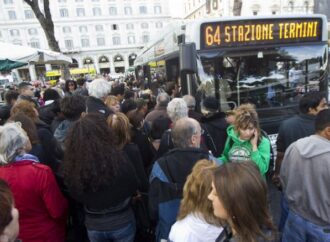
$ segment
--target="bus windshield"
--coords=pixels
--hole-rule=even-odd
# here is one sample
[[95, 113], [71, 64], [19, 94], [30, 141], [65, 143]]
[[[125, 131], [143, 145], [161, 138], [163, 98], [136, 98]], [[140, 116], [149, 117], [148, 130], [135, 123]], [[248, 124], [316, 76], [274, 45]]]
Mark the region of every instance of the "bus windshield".
[[241, 50], [201, 52], [198, 68], [198, 72], [200, 83], [199, 89], [207, 96], [214, 95], [214, 79], [219, 78], [219, 90], [222, 110], [226, 110], [247, 102], [255, 104], [257, 108], [263, 108], [280, 106], [295, 105], [303, 93], [314, 90], [314, 91], [325, 90], [326, 78], [323, 78], [326, 73], [328, 61], [328, 50], [327, 45], [321, 44], [317, 45], [312, 45], [287, 46], [250, 50]]

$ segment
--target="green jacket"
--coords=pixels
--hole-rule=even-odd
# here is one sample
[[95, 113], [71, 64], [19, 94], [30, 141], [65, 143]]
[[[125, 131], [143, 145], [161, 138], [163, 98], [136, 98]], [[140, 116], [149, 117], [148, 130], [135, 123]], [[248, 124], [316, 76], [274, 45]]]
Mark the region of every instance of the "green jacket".
[[238, 162], [250, 160], [254, 162], [258, 166], [261, 173], [264, 176], [267, 171], [269, 166], [270, 156], [270, 143], [267, 138], [262, 136], [260, 141], [258, 143], [258, 148], [256, 151], [252, 151], [252, 146], [249, 140], [248, 141], [244, 141], [239, 138], [238, 135], [233, 126], [229, 126], [227, 129], [227, 135], [228, 135], [223, 153], [219, 159], [226, 163], [230, 161], [234, 162]]

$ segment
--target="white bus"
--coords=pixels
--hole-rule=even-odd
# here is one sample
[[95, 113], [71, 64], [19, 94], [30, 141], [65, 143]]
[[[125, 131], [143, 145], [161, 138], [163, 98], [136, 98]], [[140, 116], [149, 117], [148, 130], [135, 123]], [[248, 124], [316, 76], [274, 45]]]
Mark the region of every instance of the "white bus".
[[284, 16], [224, 18], [197, 20], [178, 24], [153, 44], [145, 48], [137, 57], [135, 63], [137, 77], [151, 84], [156, 80], [163, 82], [173, 81], [182, 86], [182, 94], [193, 94], [199, 100], [206, 96], [214, 95], [220, 102], [223, 111], [233, 108], [247, 102], [255, 104], [260, 118], [261, 127], [270, 134], [277, 133], [279, 123], [298, 111], [297, 106], [300, 97], [305, 93], [311, 90], [328, 92], [328, 39], [327, 18], [322, 15], [292, 15]]

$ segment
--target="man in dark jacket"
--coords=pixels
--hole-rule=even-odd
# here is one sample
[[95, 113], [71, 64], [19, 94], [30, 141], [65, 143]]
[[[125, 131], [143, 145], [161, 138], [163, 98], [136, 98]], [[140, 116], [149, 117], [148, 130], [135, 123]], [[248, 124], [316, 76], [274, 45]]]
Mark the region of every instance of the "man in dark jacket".
[[151, 218], [157, 222], [156, 237], [157, 241], [164, 239], [167, 241], [171, 226], [175, 223], [179, 207], [180, 201], [183, 195], [183, 187], [187, 177], [191, 172], [193, 167], [199, 159], [214, 159], [214, 157], [210, 157], [209, 152], [200, 149], [201, 129], [200, 125], [196, 120], [186, 117], [178, 120], [172, 129], [172, 137], [175, 148], [161, 157], [160, 159], [155, 162], [150, 177], [149, 202], [149, 207]]
[[88, 90], [86, 86], [86, 79], [84, 78], [78, 78], [77, 81], [77, 89], [72, 93], [75, 95], [88, 96]]
[[43, 98], [45, 105], [39, 108], [39, 118], [46, 123], [46, 124], [51, 125], [54, 119], [59, 116], [60, 110], [60, 105], [59, 103], [61, 98], [58, 92], [54, 89], [49, 88], [44, 91]]
[[1, 106], [0, 109], [0, 125], [2, 125], [9, 119], [10, 115], [10, 111], [13, 105], [14, 105], [18, 98], [19, 94], [18, 92], [13, 90], [10, 90], [6, 92], [4, 96], [5, 101], [5, 105]]
[[225, 113], [219, 111], [220, 106], [218, 100], [214, 97], [206, 97], [202, 103], [202, 110], [203, 116], [201, 120], [201, 125], [204, 130], [213, 138], [206, 140], [206, 145], [212, 152], [214, 156], [218, 157], [222, 154], [225, 144], [227, 136], [226, 130], [228, 126], [225, 117]]

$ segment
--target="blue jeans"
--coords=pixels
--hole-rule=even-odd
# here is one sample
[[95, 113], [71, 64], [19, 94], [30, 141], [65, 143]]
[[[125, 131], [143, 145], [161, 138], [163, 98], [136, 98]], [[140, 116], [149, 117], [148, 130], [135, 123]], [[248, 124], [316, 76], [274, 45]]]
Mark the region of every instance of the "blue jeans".
[[88, 235], [90, 242], [134, 242], [134, 240], [136, 229], [135, 221], [133, 221], [121, 229], [120, 229], [112, 231], [102, 231], [88, 230]]
[[279, 228], [278, 228], [280, 232], [283, 232], [284, 227], [286, 222], [289, 210], [288, 204], [284, 196], [283, 191], [281, 194], [281, 215], [279, 224]]
[[330, 226], [322, 226], [314, 224], [310, 222], [296, 214], [291, 211], [289, 212], [282, 236], [282, 242], [330, 242]]

